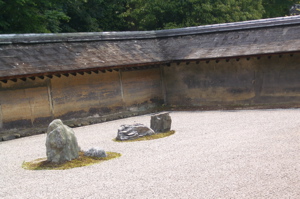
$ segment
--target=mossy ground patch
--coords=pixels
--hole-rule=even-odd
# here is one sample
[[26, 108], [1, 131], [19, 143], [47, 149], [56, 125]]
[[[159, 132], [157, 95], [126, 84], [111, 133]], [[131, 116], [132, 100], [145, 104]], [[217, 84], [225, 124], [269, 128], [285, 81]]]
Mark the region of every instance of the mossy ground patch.
[[113, 141], [120, 142], [129, 142], [142, 141], [151, 140], [158, 139], [170, 136], [174, 134], [176, 132], [173, 130], [170, 131], [162, 133], [156, 133], [152, 135], [146, 136], [131, 140], [127, 140], [123, 141], [118, 140], [115, 138], [114, 137]]
[[105, 161], [112, 159], [117, 158], [121, 156], [121, 154], [114, 152], [105, 152], [107, 153], [107, 157], [101, 158], [85, 156], [83, 152], [79, 152], [79, 158], [60, 164], [56, 164], [49, 162], [48, 162], [46, 158], [42, 158], [34, 160], [30, 162], [24, 162], [22, 165], [23, 168], [29, 170], [64, 170], [73, 168], [86, 166], [99, 163]]

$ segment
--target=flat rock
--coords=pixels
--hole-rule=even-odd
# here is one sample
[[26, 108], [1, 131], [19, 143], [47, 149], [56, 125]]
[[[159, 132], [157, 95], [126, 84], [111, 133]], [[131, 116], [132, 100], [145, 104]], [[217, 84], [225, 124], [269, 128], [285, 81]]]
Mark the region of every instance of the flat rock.
[[138, 123], [135, 124], [131, 125], [121, 125], [119, 129], [118, 130], [118, 134], [116, 138], [118, 140], [122, 141], [126, 140], [130, 140], [137, 139], [137, 138], [149, 135], [152, 135], [156, 133], [153, 130], [146, 126], [142, 124]]
[[3, 141], [7, 141], [11, 140], [16, 139], [16, 136], [14, 135], [5, 135], [7, 136], [3, 136], [2, 139]]

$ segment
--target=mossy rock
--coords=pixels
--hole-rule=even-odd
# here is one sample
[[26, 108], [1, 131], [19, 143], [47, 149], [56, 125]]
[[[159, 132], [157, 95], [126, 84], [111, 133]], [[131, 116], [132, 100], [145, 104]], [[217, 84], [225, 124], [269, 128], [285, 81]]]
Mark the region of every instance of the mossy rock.
[[108, 157], [94, 157], [84, 156], [84, 152], [79, 152], [79, 157], [76, 159], [60, 164], [50, 163], [52, 162], [47, 161], [47, 158], [41, 158], [28, 162], [23, 162], [22, 166], [24, 169], [31, 170], [63, 170], [92, 165], [95, 164], [112, 159], [117, 158], [121, 156], [121, 154], [114, 152], [106, 152], [107, 156]]
[[170, 136], [174, 134], [176, 132], [173, 130], [170, 131], [162, 133], [154, 133], [156, 134], [146, 136], [140, 137], [136, 139], [128, 140], [123, 140], [125, 141], [118, 140], [115, 138], [114, 137], [113, 141], [118, 142], [128, 142], [143, 141], [158, 139]]

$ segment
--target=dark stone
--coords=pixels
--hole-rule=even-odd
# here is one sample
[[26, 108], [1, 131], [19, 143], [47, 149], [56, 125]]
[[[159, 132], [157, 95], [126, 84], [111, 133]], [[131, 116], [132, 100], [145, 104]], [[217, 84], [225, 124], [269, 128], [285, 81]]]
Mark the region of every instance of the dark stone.
[[86, 121], [84, 121], [80, 124], [83, 126], [85, 126], [90, 125], [90, 122]]
[[150, 127], [150, 128], [154, 130], [155, 133], [158, 133], [170, 131], [171, 127], [171, 122], [172, 122], [171, 118], [167, 112], [163, 112], [165, 113], [156, 114], [151, 116]]
[[73, 123], [69, 124], [68, 126], [72, 128], [75, 127], [75, 124]]
[[4, 141], [6, 141], [16, 139], [16, 136], [14, 135], [5, 135], [7, 136], [3, 136], [2, 139]]
[[137, 139], [137, 138], [149, 135], [152, 135], [156, 133], [153, 130], [146, 126], [142, 124], [136, 123], [138, 124], [128, 125], [121, 125], [121, 126], [118, 130], [118, 134], [116, 138], [118, 140], [122, 141], [126, 140], [130, 140]]

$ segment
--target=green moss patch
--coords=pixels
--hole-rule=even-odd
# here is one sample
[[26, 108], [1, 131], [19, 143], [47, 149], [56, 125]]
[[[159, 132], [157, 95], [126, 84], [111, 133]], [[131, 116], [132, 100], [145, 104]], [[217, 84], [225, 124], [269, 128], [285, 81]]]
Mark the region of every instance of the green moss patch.
[[146, 136], [131, 140], [127, 140], [123, 141], [118, 140], [115, 138], [114, 137], [113, 141], [120, 142], [129, 142], [142, 141], [151, 140], [158, 139], [162, 138], [167, 137], [174, 134], [176, 132], [173, 130], [170, 131], [162, 133], [157, 133], [152, 135]]
[[23, 168], [29, 170], [64, 170], [73, 168], [86, 166], [95, 164], [112, 159], [117, 158], [121, 156], [121, 154], [113, 152], [105, 152], [107, 153], [107, 157], [103, 157], [103, 158], [84, 156], [84, 152], [80, 152], [79, 154], [79, 158], [61, 164], [57, 164], [49, 162], [48, 162], [46, 158], [42, 158], [34, 160], [30, 162], [24, 162], [22, 165]]

